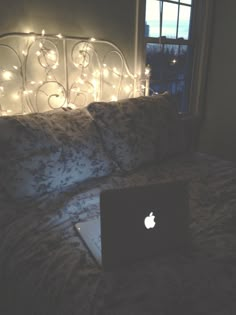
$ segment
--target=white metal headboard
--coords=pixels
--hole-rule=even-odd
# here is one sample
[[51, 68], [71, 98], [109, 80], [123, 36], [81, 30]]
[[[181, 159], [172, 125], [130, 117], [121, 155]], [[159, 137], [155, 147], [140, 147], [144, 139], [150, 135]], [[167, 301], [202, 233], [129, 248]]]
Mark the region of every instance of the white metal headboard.
[[143, 76], [131, 73], [124, 56], [120, 49], [114, 44], [108, 41], [91, 38], [83, 38], [71, 36], [53, 35], [47, 35], [42, 30], [42, 34], [30, 33], [15, 33], [5, 34], [0, 36], [0, 115], [4, 115], [23, 114], [31, 112], [41, 112], [62, 107], [73, 106], [84, 106], [93, 101], [108, 101], [142, 95], [144, 94], [144, 89], [147, 84], [148, 76]]

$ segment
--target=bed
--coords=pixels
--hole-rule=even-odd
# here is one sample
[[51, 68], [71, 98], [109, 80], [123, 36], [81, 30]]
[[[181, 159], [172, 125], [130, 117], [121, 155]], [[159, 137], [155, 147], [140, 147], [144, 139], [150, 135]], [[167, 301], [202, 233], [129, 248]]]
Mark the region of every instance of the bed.
[[[0, 201], [0, 313], [6, 315], [22, 314], [27, 315], [60, 315], [69, 314], [130, 315], [209, 314], [229, 315], [236, 313], [236, 210], [236, 167], [235, 163], [218, 159], [218, 158], [189, 150], [154, 162], [138, 165], [134, 170], [116, 171], [109, 174], [57, 189], [46, 191], [34, 198], [12, 198], [12, 189], [6, 189], [6, 177], [1, 176]], [[81, 219], [89, 219], [99, 213], [99, 197], [101, 190], [166, 182], [180, 179], [189, 181], [190, 228], [192, 247], [187, 254], [171, 253], [143, 261], [114, 272], [104, 272], [97, 268], [76, 232], [73, 225]], [[71, 101], [67, 87], [73, 88], [69, 76], [63, 81], [59, 81], [59, 74], [51, 81], [48, 66], [43, 68], [47, 75], [32, 91], [25, 88], [27, 82], [33, 82], [32, 78], [26, 80], [25, 67], [20, 75], [21, 83], [17, 86], [2, 85], [2, 116], [21, 114], [26, 117], [32, 112], [46, 112], [53, 107], [53, 112], [71, 112], [71, 104], [81, 107], [81, 97], [86, 104], [92, 101], [114, 99], [112, 95], [107, 95], [101, 81], [93, 81], [93, 89], [80, 94], [81, 88], [76, 91], [76, 98]], [[59, 105], [54, 103], [61, 97], [50, 87], [49, 91], [39, 92], [49, 82], [63, 87], [64, 93]], [[14, 89], [20, 96], [13, 105], [7, 99], [7, 89]], [[137, 77], [124, 72], [124, 77], [132, 80], [132, 92], [130, 97], [137, 93]], [[6, 75], [8, 69], [1, 72], [5, 74], [4, 85], [19, 67]], [[46, 39], [45, 34], [38, 34], [39, 41], [38, 45]], [[25, 59], [29, 58], [28, 49], [21, 57], [25, 66]], [[37, 93], [47, 96], [47, 101], [38, 98]], [[55, 36], [53, 39], [65, 41], [65, 37]], [[51, 52], [51, 60], [55, 61], [55, 53]], [[113, 65], [108, 67], [117, 73], [118, 66], [115, 71]], [[128, 89], [117, 89], [126, 93]], [[141, 90], [143, 82], [138, 82]], [[122, 95], [114, 95], [119, 100]], [[93, 46], [88, 46], [90, 53]], [[37, 57], [37, 49], [33, 52]]]

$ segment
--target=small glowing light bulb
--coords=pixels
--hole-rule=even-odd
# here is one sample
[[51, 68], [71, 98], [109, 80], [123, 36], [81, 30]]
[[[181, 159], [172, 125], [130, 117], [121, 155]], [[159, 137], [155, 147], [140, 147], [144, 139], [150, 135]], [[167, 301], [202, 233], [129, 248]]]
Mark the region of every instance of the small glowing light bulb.
[[84, 80], [80, 78], [78, 79], [78, 83], [79, 83], [83, 85], [84, 84]]
[[60, 33], [56, 35], [57, 37], [61, 39], [62, 38], [63, 38], [62, 34]]
[[115, 75], [119, 75], [119, 72], [117, 68], [115, 67], [113, 67], [113, 74]]
[[57, 60], [56, 59], [56, 52], [54, 50], [50, 50], [47, 54], [48, 59], [49, 59], [53, 61]]
[[59, 63], [57, 61], [52, 67], [52, 69], [56, 69], [59, 65]]
[[124, 88], [125, 93], [129, 94], [127, 93], [129, 93], [131, 89], [130, 90], [130, 86], [126, 85]]
[[43, 37], [45, 34], [45, 30], [43, 29], [41, 34], [42, 34]]
[[93, 37], [89, 39], [91, 40], [90, 41], [94, 42], [95, 41], [97, 40]]
[[177, 59], [176, 58], [172, 58], [174, 59], [170, 60], [170, 65], [174, 66], [177, 62]]
[[14, 93], [12, 96], [12, 97], [14, 100], [18, 100], [19, 98], [19, 94], [18, 93]]
[[4, 80], [11, 80], [12, 78], [12, 72], [8, 71], [3, 71], [2, 76]]
[[113, 95], [111, 98], [111, 101], [117, 101], [117, 97]]

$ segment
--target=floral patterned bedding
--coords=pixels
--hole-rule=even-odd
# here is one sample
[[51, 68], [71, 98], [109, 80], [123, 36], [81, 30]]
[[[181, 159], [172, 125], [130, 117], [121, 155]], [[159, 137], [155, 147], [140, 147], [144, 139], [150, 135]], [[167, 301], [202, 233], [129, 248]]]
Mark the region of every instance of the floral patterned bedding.
[[94, 178], [104, 176], [110, 174], [114, 168], [114, 164], [108, 157], [103, 148], [96, 126], [89, 113], [85, 108], [72, 111], [52, 111], [44, 113], [34, 113], [26, 115], [20, 115], [0, 117], [0, 176], [4, 178], [5, 190], [12, 198], [34, 198], [46, 192], [65, 189], [67, 186], [84, 181], [92, 177]]
[[[236, 170], [236, 164], [198, 153], [196, 154], [186, 154], [160, 162], [141, 167], [134, 172], [117, 172], [110, 176], [92, 179], [72, 188], [68, 188], [62, 192], [46, 192], [35, 200], [14, 202], [1, 193], [0, 199], [0, 314], [9, 315], [21, 314], [28, 315], [85, 315], [89, 314], [110, 315], [168, 315], [172, 314], [193, 315], [197, 314], [220, 315], [236, 314]], [[171, 253], [142, 262], [138, 262], [133, 266], [114, 272], [104, 272], [98, 269], [84, 247], [74, 228], [74, 224], [80, 219], [84, 220], [99, 214], [99, 193], [104, 189], [165, 182], [182, 179], [189, 180], [190, 194], [189, 198], [190, 210], [190, 230], [192, 237], [192, 251], [186, 256]]]

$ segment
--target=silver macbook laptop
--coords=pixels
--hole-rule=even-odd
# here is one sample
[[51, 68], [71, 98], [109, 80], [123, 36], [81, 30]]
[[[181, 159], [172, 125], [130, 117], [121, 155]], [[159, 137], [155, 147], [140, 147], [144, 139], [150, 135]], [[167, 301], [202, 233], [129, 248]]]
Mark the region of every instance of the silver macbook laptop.
[[110, 270], [121, 267], [134, 262], [174, 251], [181, 251], [187, 249], [189, 244], [188, 223], [188, 183], [184, 181], [169, 182], [169, 183], [103, 191], [100, 196], [100, 217], [87, 222], [80, 222], [75, 225], [76, 229], [95, 260], [104, 270]]

